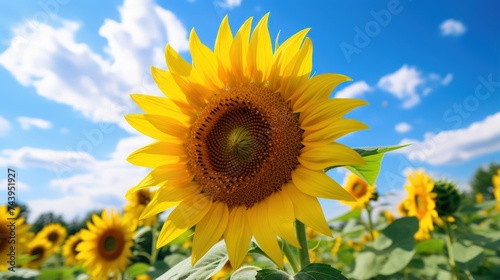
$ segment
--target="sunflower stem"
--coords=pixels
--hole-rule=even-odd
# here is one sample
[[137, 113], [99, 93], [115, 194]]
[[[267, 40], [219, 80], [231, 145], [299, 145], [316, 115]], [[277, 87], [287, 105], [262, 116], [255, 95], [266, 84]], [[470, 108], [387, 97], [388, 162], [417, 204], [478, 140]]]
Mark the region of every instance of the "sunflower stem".
[[291, 247], [286, 241], [283, 241], [283, 251], [290, 264], [293, 273], [298, 273], [296, 272], [300, 271], [300, 264], [298, 263], [297, 256], [297, 251], [292, 248]]
[[372, 209], [369, 204], [368, 202], [365, 206], [366, 209], [368, 214], [368, 222], [369, 230], [372, 242], [373, 241], [375, 240], [375, 237], [373, 232], [374, 226], [373, 228], [372, 215]]
[[156, 245], [158, 236], [158, 231], [156, 225], [156, 223], [152, 225], [151, 224], [152, 243], [151, 247], [150, 264], [153, 265], [155, 264], [157, 258], [158, 252]]
[[449, 263], [452, 269], [453, 274], [453, 278], [451, 279], [459, 279], [459, 274], [458, 269], [455, 262], [454, 257], [452, 245], [453, 239], [450, 225], [448, 221], [444, 221], [445, 225], [446, 235], [446, 240], [448, 255]]
[[301, 266], [300, 269], [302, 269], [306, 266], [310, 264], [310, 261], [307, 242], [305, 225], [301, 222], [298, 220], [296, 220], [296, 227], [295, 227], [298, 240], [299, 243], [301, 247], [299, 250], [299, 257]]

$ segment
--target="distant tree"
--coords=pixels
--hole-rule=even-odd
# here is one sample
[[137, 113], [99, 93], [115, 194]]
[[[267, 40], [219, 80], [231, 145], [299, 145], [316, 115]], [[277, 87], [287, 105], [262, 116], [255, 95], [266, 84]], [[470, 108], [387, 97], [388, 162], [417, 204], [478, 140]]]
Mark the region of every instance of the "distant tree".
[[36, 221], [32, 224], [31, 229], [32, 232], [37, 233], [46, 225], [53, 223], [58, 223], [65, 227], [67, 227], [67, 223], [63, 219], [62, 215], [57, 215], [51, 212], [47, 212], [49, 213], [44, 213], [39, 216]]
[[102, 211], [103, 210], [98, 210], [100, 211], [95, 211], [89, 212], [82, 218], [75, 218], [70, 222], [67, 224], [68, 236], [76, 233], [82, 229], [83, 229], [87, 228], [86, 223], [88, 222], [86, 221], [91, 221], [92, 215], [95, 214], [100, 215]]
[[484, 167], [479, 167], [471, 180], [471, 184], [474, 194], [482, 193], [485, 200], [493, 199], [493, 194], [492, 177], [497, 171], [500, 167], [500, 163], [491, 162], [488, 166]]

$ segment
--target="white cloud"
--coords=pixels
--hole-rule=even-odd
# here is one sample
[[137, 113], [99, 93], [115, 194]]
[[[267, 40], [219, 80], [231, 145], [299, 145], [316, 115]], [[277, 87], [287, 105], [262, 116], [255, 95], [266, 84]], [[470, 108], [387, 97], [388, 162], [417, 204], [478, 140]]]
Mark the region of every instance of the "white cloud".
[[92, 164], [86, 165], [83, 173], [67, 176], [63, 173], [49, 182], [49, 185], [55, 194], [61, 195], [61, 198], [40, 199], [28, 200], [27, 203], [30, 209], [36, 209], [36, 213], [31, 216], [35, 217], [41, 213], [51, 211], [62, 215], [67, 219], [72, 219], [75, 217], [83, 215], [89, 211], [98, 209], [114, 207], [122, 208], [125, 202], [124, 196], [127, 191], [141, 180], [149, 172], [146, 168], [134, 166], [126, 161], [126, 157], [135, 150], [153, 141], [145, 136], [135, 136], [120, 140], [117, 144], [115, 151], [111, 154], [109, 159], [103, 160], [92, 160]]
[[426, 133], [423, 140], [407, 139], [403, 139], [400, 144], [412, 143], [411, 146], [395, 151], [395, 152], [405, 154], [412, 161], [423, 162], [435, 165], [450, 164], [456, 164], [464, 162], [482, 155], [489, 154], [500, 151], [500, 116], [500, 112], [489, 116], [481, 121], [475, 122], [465, 128], [453, 130], [442, 131], [438, 133]]
[[222, 7], [229, 9], [233, 9], [233, 8], [241, 6], [242, 0], [225, 0], [223, 1], [219, 1], [218, 4]]
[[48, 129], [52, 127], [52, 123], [49, 121], [42, 119], [38, 118], [24, 117], [18, 117], [17, 120], [20, 124], [22, 129], [24, 130], [28, 130], [34, 127], [41, 129]]
[[[175, 14], [157, 5], [152, 1], [125, 0], [123, 6], [119, 7], [120, 21], [106, 19], [98, 33], [108, 42], [104, 49], [105, 57], [92, 50], [89, 45], [76, 41], [75, 36], [80, 27], [80, 23], [56, 18], [57, 27], [35, 22], [25, 22], [13, 30], [15, 35], [10, 45], [0, 56], [0, 62], [23, 86], [33, 86], [38, 94], [50, 100], [68, 105], [80, 112], [86, 117], [95, 122], [109, 122], [120, 123], [124, 128], [129, 129], [122, 117], [133, 108], [128, 93], [137, 92], [151, 92], [158, 93], [149, 73], [151, 65], [164, 66], [163, 51], [167, 42], [178, 51], [186, 51], [188, 47], [187, 32]], [[30, 36], [26, 35], [26, 29], [36, 27]]]
[[440, 75], [433, 73], [426, 75], [413, 66], [409, 66], [405, 64], [395, 72], [386, 75], [381, 78], [380, 79], [377, 85], [379, 88], [390, 93], [399, 99], [403, 101], [402, 108], [410, 108], [415, 106], [421, 102], [421, 96], [425, 96], [429, 94], [437, 87], [441, 85], [446, 85], [450, 83], [453, 76], [450, 72], [446, 77], [442, 78]]
[[400, 122], [402, 123], [398, 123], [395, 127], [395, 130], [400, 133], [405, 133], [411, 130], [412, 128], [412, 126], [405, 122]]
[[370, 92], [374, 90], [364, 81], [360, 81], [352, 84], [348, 86], [337, 92], [336, 96], [334, 97], [339, 98], [352, 98], [359, 97], [363, 96], [366, 92]]
[[0, 137], [7, 135], [10, 130], [10, 125], [9, 121], [4, 118], [1, 115], [0, 117]]
[[463, 23], [457, 20], [453, 19], [447, 19], [447, 20], [440, 24], [441, 35], [444, 36], [457, 36], [461, 35], [465, 33], [467, 29]]
[[60, 151], [29, 147], [23, 147], [16, 150], [12, 149], [5, 149], [0, 152], [0, 166], [13, 166], [21, 168], [41, 168], [56, 172], [60, 172], [61, 170], [80, 169], [85, 169], [94, 165], [95, 160], [89, 153], [70, 151]]

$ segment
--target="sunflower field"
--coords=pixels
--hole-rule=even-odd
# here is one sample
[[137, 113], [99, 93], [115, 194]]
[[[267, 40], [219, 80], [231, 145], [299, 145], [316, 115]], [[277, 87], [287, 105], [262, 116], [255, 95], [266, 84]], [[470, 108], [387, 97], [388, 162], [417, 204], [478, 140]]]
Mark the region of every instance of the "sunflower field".
[[[151, 143], [131, 153], [127, 160], [138, 168], [148, 168], [149, 172], [140, 182], [132, 182], [125, 196], [128, 202], [123, 209], [107, 208], [91, 213], [82, 221], [71, 223], [51, 218], [35, 226], [27, 223], [29, 210], [10, 202], [0, 207], [0, 279], [120, 279], [240, 279], [284, 280], [294, 279], [500, 279], [500, 168], [491, 175], [492, 192], [463, 193], [452, 178], [436, 178], [422, 169], [409, 172], [407, 182], [401, 186], [406, 192], [396, 208], [377, 201], [392, 194], [378, 192], [376, 183], [385, 153], [406, 149], [408, 145], [355, 148], [337, 142], [340, 137], [368, 128], [363, 122], [345, 117], [349, 112], [367, 104], [364, 100], [352, 98], [329, 98], [336, 86], [352, 79], [342, 74], [312, 72], [313, 45], [306, 28], [273, 45], [269, 32], [267, 12], [252, 29], [252, 18], [248, 19], [233, 33], [227, 16], [222, 19], [213, 50], [204, 44], [194, 29], [190, 32], [189, 45], [192, 63], [187, 62], [170, 44], [165, 47], [165, 59], [168, 70], [152, 67], [152, 77], [165, 97], [132, 93], [131, 98], [143, 112], [124, 116], [131, 127], [152, 139]], [[340, 216], [327, 221], [319, 199], [337, 200], [351, 209]], [[326, 173], [336, 168], [347, 170], [345, 181], [340, 185]]]

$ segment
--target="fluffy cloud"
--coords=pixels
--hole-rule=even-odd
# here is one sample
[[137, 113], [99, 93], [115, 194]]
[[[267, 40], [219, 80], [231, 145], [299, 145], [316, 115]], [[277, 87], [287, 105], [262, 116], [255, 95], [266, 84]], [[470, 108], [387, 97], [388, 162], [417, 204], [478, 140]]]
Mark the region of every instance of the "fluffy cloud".
[[404, 65], [395, 72], [383, 76], [378, 82], [377, 86], [381, 89], [393, 95], [397, 98], [403, 101], [402, 108], [410, 108], [415, 106], [421, 102], [421, 96], [425, 96], [429, 94], [437, 87], [443, 85], [448, 85], [451, 81], [453, 77], [451, 73], [447, 74], [444, 78], [437, 74], [433, 73], [426, 75], [413, 66]]
[[400, 133], [405, 133], [411, 130], [412, 128], [410, 124], [409, 126], [409, 124], [405, 122], [400, 122], [402, 123], [398, 123], [395, 127], [395, 130]]
[[222, 7], [229, 9], [230, 9], [241, 6], [242, 0], [225, 0], [223, 1], [219, 1], [218, 4]]
[[364, 81], [360, 81], [352, 84], [344, 88], [338, 92], [337, 93], [335, 97], [338, 98], [351, 98], [360, 97], [364, 95], [365, 93], [373, 91], [373, 89]]
[[0, 137], [7, 135], [7, 134], [10, 130], [10, 125], [9, 121], [4, 118], [1, 115], [0, 118]]
[[441, 31], [441, 35], [444, 36], [457, 36], [461, 35], [465, 33], [467, 29], [463, 23], [457, 20], [453, 19], [447, 19], [447, 20], [441, 23], [439, 27]]
[[[122, 116], [133, 108], [128, 93], [134, 92], [158, 92], [151, 78], [149, 71], [151, 65], [164, 66], [163, 51], [167, 42], [180, 52], [188, 49], [187, 32], [175, 14], [157, 5], [152, 1], [126, 0], [119, 9], [120, 21], [106, 19], [98, 33], [108, 42], [104, 49], [106, 58], [92, 50], [89, 45], [75, 41], [75, 35], [81, 26], [78, 22], [56, 19], [58, 27], [31, 21], [26, 22], [13, 30], [15, 35], [10, 45], [0, 56], [0, 62], [23, 86], [33, 86], [39, 95], [51, 100], [68, 105], [80, 112], [86, 117], [95, 122], [111, 122], [124, 124]], [[28, 37], [26, 30], [33, 30]], [[122, 126], [127, 129], [127, 125]]]
[[423, 162], [435, 165], [450, 164], [456, 164], [461, 163], [484, 154], [489, 154], [500, 151], [500, 116], [500, 112], [489, 116], [481, 121], [475, 122], [466, 128], [453, 130], [442, 131], [438, 133], [426, 133], [423, 140], [407, 139], [403, 139], [400, 144], [412, 143], [411, 146], [395, 151], [395, 152], [405, 154], [412, 161]]
[[34, 127], [41, 129], [48, 129], [52, 127], [52, 123], [49, 121], [42, 119], [38, 118], [24, 117], [18, 117], [17, 120], [21, 126], [22, 130], [28, 130]]
[[[64, 157], [51, 165], [46, 162], [35, 164], [56, 172], [54, 178], [49, 183], [54, 197], [39, 199], [27, 200], [28, 206], [33, 209], [31, 217], [35, 218], [42, 213], [49, 211], [62, 215], [67, 219], [85, 215], [88, 211], [112, 207], [122, 208], [125, 202], [124, 194], [147, 174], [148, 169], [134, 166], [126, 162], [126, 157], [133, 151], [153, 141], [145, 136], [136, 136], [123, 139], [119, 141], [114, 152], [106, 160], [97, 160], [88, 156], [86, 164], [80, 163], [82, 173], [67, 175], [65, 171], [74, 171], [77, 166], [67, 166], [73, 162]], [[52, 159], [57, 155], [70, 155], [72, 152], [54, 151], [45, 151], [44, 156], [53, 156], [46, 159]], [[34, 166], [33, 160], [24, 159], [19, 161], [25, 165]]]

